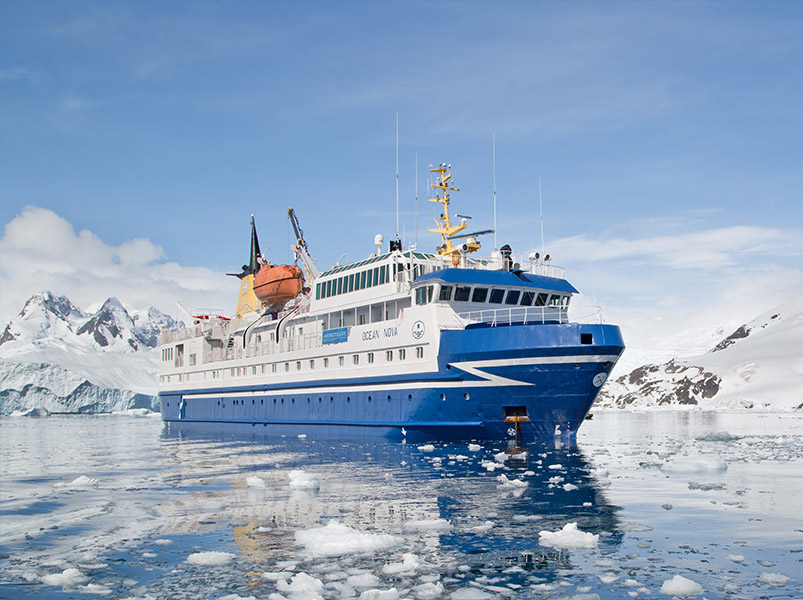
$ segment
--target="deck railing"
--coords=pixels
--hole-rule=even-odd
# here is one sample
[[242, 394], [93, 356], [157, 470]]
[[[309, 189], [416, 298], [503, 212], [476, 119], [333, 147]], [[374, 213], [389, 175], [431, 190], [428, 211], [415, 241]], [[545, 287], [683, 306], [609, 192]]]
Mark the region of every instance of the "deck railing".
[[[483, 324], [493, 327], [503, 325], [519, 324], [560, 323], [569, 323], [568, 311], [566, 307], [542, 306], [544, 307], [514, 307], [455, 313], [458, 318], [464, 326]], [[588, 314], [572, 315], [577, 322], [593, 322], [598, 323], [602, 322], [600, 307], [588, 307]]]

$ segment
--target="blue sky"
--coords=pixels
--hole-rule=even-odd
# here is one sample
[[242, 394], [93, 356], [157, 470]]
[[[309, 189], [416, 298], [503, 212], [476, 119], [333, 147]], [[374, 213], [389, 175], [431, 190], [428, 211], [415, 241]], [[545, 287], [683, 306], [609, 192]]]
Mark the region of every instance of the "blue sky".
[[[371, 253], [374, 234], [395, 235], [395, 119], [398, 112], [401, 221], [406, 241], [414, 241], [415, 157], [419, 160], [418, 243], [427, 250], [438, 240], [426, 232], [435, 206], [425, 202], [426, 164], [450, 162], [460, 191], [453, 200], [479, 230], [493, 225], [492, 135], [496, 140], [498, 242], [522, 251], [541, 247], [537, 179], [543, 180], [546, 247], [576, 287], [645, 335], [663, 335], [682, 318], [695, 325], [718, 317], [740, 321], [801, 293], [803, 152], [803, 4], [795, 2], [502, 2], [33, 2], [0, 4], [0, 225], [0, 318], [9, 319], [31, 293], [48, 288], [86, 306], [113, 294], [136, 309], [152, 302], [169, 311], [175, 298], [190, 306], [233, 306], [236, 282], [222, 277], [248, 259], [249, 215], [255, 215], [263, 248], [273, 261], [287, 261], [290, 235], [285, 208], [295, 207], [311, 250], [322, 268]], [[656, 325], [642, 327], [633, 315]]]

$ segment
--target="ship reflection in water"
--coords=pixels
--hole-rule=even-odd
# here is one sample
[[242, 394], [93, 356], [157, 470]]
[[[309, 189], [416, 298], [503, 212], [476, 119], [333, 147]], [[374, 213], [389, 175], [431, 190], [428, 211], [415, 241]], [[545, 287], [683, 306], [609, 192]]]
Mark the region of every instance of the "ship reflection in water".
[[[204, 547], [234, 552], [249, 563], [243, 577], [252, 585], [275, 586], [261, 574], [281, 572], [286, 579], [303, 572], [326, 582], [322, 574], [361, 572], [372, 574], [372, 588], [385, 589], [431, 584], [429, 589], [453, 591], [479, 578], [493, 577], [510, 592], [521, 585], [550, 584], [558, 570], [569, 568], [583, 554], [589, 562], [621, 542], [616, 507], [607, 503], [603, 490], [606, 478], [598, 476], [577, 443], [552, 440], [513, 450], [499, 444], [456, 443], [419, 445], [379, 442], [338, 442], [291, 438], [277, 439], [230, 437], [165, 430], [162, 437], [165, 484], [188, 491], [158, 506], [165, 523], [161, 536], [218, 534], [226, 527], [234, 531], [231, 548]], [[550, 547], [539, 543], [539, 531], [557, 531], [574, 522], [580, 531], [600, 535], [593, 552]], [[329, 547], [326, 524], [341, 526], [338, 543]], [[314, 542], [304, 545], [298, 531], [309, 531]]]

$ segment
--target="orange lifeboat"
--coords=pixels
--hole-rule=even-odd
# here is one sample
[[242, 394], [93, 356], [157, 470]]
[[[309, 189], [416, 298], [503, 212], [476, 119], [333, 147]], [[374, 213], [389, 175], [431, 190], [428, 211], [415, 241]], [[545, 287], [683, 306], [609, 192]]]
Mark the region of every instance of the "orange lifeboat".
[[254, 281], [254, 292], [257, 298], [266, 305], [270, 305], [295, 298], [302, 292], [304, 281], [303, 271], [297, 265], [278, 265], [264, 264], [256, 274]]

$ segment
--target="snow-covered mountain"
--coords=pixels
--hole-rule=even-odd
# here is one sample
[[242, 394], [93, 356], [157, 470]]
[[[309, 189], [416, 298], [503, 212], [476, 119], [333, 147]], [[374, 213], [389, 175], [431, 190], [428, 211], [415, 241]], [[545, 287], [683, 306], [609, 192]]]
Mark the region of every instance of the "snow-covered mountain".
[[[676, 356], [663, 362], [654, 362], [640, 365], [605, 385], [595, 406], [624, 408], [679, 407], [726, 408], [803, 409], [803, 307], [799, 301], [767, 311], [752, 321], [741, 326], [728, 336], [715, 341], [707, 352], [691, 352], [685, 356]], [[704, 340], [711, 340], [706, 333]]]
[[173, 330], [184, 325], [154, 308], [130, 312], [115, 298], [107, 299], [98, 310], [90, 314], [79, 309], [68, 298], [43, 291], [31, 297], [17, 316], [6, 325], [0, 338], [0, 414], [8, 414], [16, 410], [44, 408], [51, 412], [108, 412], [130, 408], [145, 408], [158, 409], [156, 398], [158, 383], [158, 335], [162, 328]]
[[49, 292], [40, 292], [31, 297], [18, 315], [7, 324], [0, 339], [0, 357], [7, 357], [20, 353], [26, 353], [32, 350], [57, 347], [77, 352], [111, 351], [116, 352], [134, 352], [155, 348], [158, 344], [158, 334], [161, 328], [173, 329], [178, 325], [173, 318], [152, 308], [130, 314], [116, 298], [108, 298], [98, 310], [92, 314], [84, 313], [63, 296], [56, 296]]

